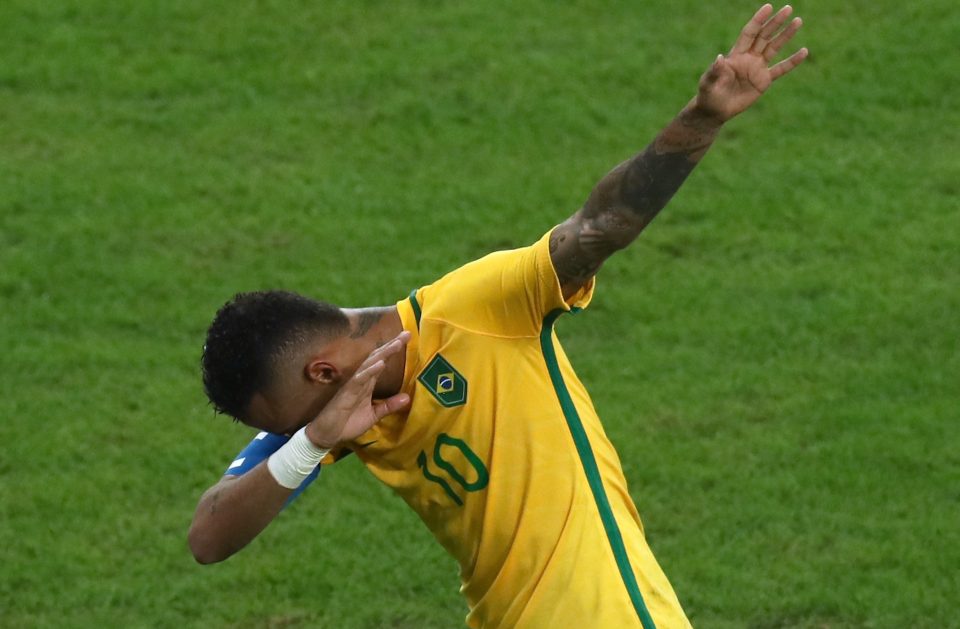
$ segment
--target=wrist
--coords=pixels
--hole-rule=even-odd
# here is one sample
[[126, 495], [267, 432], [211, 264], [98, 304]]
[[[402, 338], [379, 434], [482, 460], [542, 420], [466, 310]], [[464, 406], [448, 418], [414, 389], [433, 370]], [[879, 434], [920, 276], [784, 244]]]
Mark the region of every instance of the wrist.
[[288, 489], [296, 489], [316, 468], [329, 451], [329, 449], [317, 447], [306, 435], [306, 428], [298, 431], [279, 449], [270, 456], [267, 461], [268, 470], [278, 484]]
[[309, 441], [313, 446], [319, 449], [331, 450], [338, 444], [338, 440], [329, 438], [328, 436], [323, 435], [315, 419], [307, 424], [302, 430]]
[[692, 99], [682, 111], [681, 116], [687, 124], [693, 126], [702, 131], [710, 131], [717, 132], [727, 120], [720, 113], [710, 108], [697, 96]]

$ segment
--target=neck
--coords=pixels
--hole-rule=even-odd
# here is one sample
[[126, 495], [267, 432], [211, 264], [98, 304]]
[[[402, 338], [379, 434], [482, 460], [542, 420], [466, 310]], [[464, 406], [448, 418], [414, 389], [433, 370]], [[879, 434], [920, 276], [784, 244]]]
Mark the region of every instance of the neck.
[[[396, 306], [350, 309], [342, 309], [350, 322], [351, 327], [349, 338], [363, 348], [361, 362], [376, 348], [390, 341], [404, 329]], [[384, 398], [398, 393], [402, 387], [406, 353], [401, 351], [387, 359], [385, 368], [379, 377], [374, 392], [374, 397]]]

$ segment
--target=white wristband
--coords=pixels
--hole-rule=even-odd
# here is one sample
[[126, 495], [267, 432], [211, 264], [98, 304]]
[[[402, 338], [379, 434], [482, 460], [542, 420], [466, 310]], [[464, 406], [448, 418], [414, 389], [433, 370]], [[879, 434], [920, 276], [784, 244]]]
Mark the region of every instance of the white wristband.
[[278, 484], [289, 489], [296, 489], [313, 471], [330, 450], [317, 447], [307, 438], [305, 426], [295, 433], [288, 442], [270, 456], [267, 462], [268, 469]]

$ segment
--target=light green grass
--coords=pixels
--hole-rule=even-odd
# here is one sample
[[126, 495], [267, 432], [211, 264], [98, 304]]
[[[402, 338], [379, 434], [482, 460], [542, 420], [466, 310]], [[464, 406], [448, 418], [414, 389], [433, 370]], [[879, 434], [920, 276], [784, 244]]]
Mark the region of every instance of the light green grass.
[[[731, 42], [753, 3], [483, 2], [33, 2], [10, 0], [0, 7], [0, 625], [12, 627], [452, 627], [463, 623], [455, 568], [411, 513], [351, 460], [335, 467], [246, 551], [221, 566], [197, 567], [186, 550], [185, 535], [196, 500], [250, 436], [248, 430], [211, 415], [200, 389], [197, 364], [205, 327], [219, 305], [239, 290], [284, 286], [346, 305], [385, 304], [490, 249], [527, 244], [575, 210], [604, 171], [641, 148], [690, 96], [702, 68]], [[958, 627], [954, 606], [960, 586], [960, 346], [960, 195], [958, 58], [960, 14], [947, 2], [859, 1], [797, 3], [807, 24], [797, 42], [813, 50], [810, 61], [728, 129], [684, 190], [633, 247], [605, 266], [591, 312], [560, 325], [561, 334], [617, 445], [650, 541], [695, 625], [702, 627]]]

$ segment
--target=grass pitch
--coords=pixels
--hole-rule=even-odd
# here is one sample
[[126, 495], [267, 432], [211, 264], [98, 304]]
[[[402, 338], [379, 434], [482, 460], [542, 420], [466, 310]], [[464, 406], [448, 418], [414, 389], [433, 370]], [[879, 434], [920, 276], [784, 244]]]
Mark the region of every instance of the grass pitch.
[[[753, 3], [479, 2], [136, 2], [7, 0], [0, 7], [0, 439], [0, 625], [12, 627], [449, 627], [463, 624], [455, 567], [407, 509], [349, 459], [332, 470], [243, 553], [219, 566], [197, 567], [186, 550], [185, 535], [196, 500], [250, 436], [247, 430], [209, 412], [201, 390], [197, 364], [205, 328], [217, 307], [236, 291], [272, 287], [297, 290], [349, 306], [391, 303], [444, 272], [493, 249], [529, 243], [576, 209], [606, 170], [641, 149], [692, 95], [698, 76], [756, 8]], [[561, 325], [560, 332], [621, 456], [653, 548], [697, 627], [954, 627], [960, 556], [959, 326], [960, 296], [960, 96], [956, 83], [960, 14], [945, 0], [916, 3], [859, 0], [842, 4], [799, 2], [806, 25], [795, 44], [811, 47], [810, 60], [726, 130], [691, 180], [635, 245], [605, 266], [591, 312]]]

